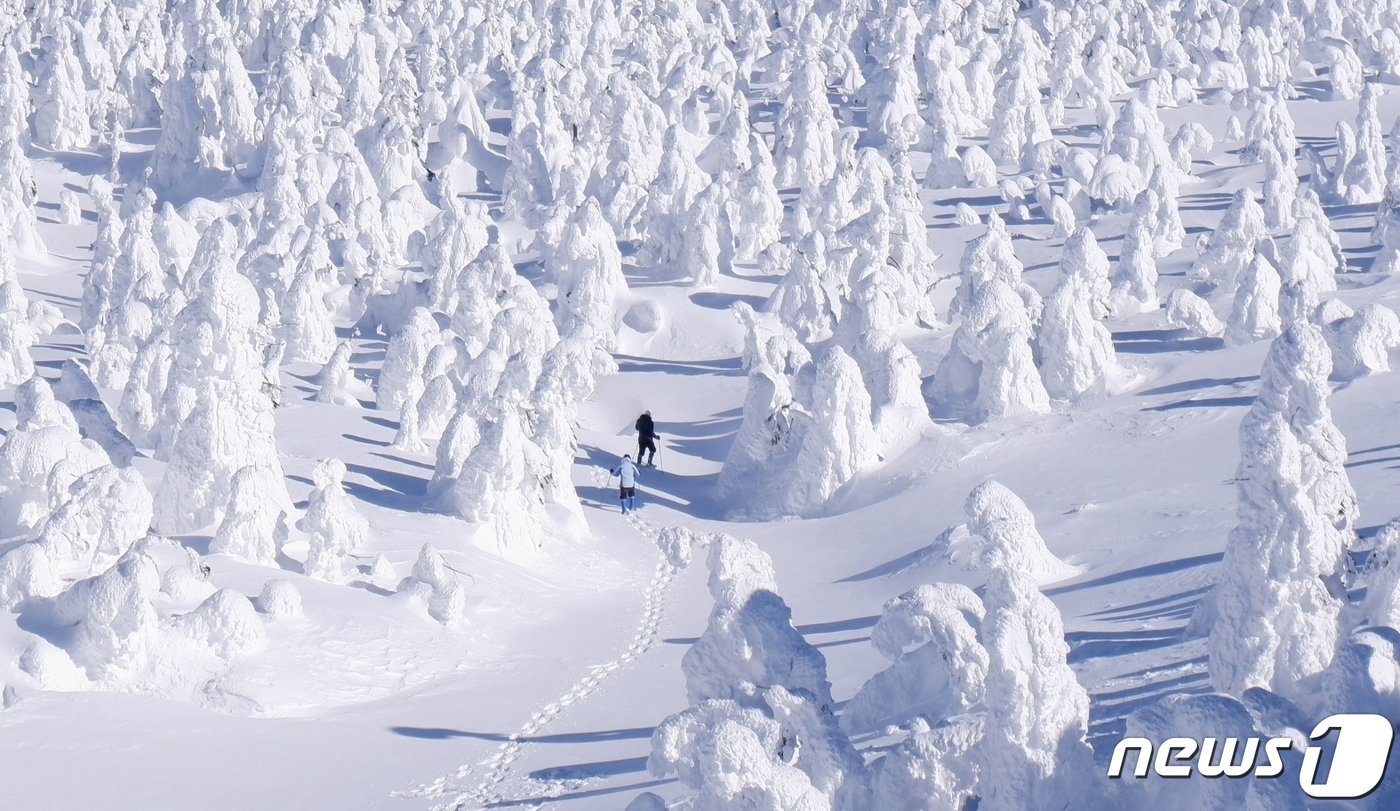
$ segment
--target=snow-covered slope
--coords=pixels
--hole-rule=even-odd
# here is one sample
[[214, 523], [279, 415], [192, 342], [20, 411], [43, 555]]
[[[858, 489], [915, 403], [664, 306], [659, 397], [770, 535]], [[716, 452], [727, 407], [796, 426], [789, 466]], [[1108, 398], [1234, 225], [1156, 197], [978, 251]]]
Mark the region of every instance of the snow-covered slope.
[[[1306, 735], [1329, 712], [1376, 712], [1400, 722], [1396, 538], [1400, 384], [1388, 371], [1400, 336], [1395, 269], [1400, 243], [1400, 13], [1386, 3], [881, 3], [391, 2], [40, 2], [0, 12], [0, 777], [10, 808], [978, 808], [1305, 807], [1295, 781], [1107, 780], [1104, 765], [1123, 735]], [[638, 484], [639, 511], [623, 516], [611, 467], [637, 448], [635, 419], [653, 413], [661, 450]], [[1393, 808], [1395, 778], [1353, 807]]]

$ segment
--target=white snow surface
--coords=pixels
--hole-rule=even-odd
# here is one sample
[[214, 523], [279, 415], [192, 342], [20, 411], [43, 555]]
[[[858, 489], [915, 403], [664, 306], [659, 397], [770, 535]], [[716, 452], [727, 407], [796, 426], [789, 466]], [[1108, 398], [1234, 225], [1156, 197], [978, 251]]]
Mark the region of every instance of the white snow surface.
[[[0, 775], [6, 808], [858, 809], [913, 808], [1302, 808], [1285, 781], [1106, 781], [1103, 766], [1122, 735], [1304, 735], [1328, 712], [1379, 712], [1400, 723], [1400, 383], [1391, 354], [1400, 344], [1400, 15], [1387, 3], [1075, 2], [827, 3], [403, 2], [36, 2], [0, 10]], [[641, 468], [635, 513], [620, 515], [611, 467], [637, 448], [633, 422], [649, 409], [659, 432], [657, 466]], [[1395, 779], [1351, 808], [1396, 808]]]

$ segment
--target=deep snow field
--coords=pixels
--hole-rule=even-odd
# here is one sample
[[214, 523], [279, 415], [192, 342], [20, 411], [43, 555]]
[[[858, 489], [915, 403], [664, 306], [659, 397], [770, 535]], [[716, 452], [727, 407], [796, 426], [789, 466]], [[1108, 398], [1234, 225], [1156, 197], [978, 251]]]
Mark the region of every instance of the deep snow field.
[[[776, 13], [751, 3], [466, 3], [401, 2], [245, 3], [53, 3], [0, 18], [0, 284], [10, 259], [25, 302], [0, 285], [0, 790], [10, 809], [565, 808], [633, 808], [1222, 808], [1395, 808], [1400, 777], [1362, 801], [1306, 804], [1293, 779], [1107, 781], [1107, 758], [1123, 735], [1306, 735], [1330, 711], [1379, 712], [1400, 721], [1399, 619], [1400, 517], [1400, 381], [1388, 368], [1399, 343], [1400, 52], [1390, 3], [1166, 3], [1152, 12], [1121, 4], [795, 4]], [[658, 424], [658, 466], [641, 470], [637, 512], [621, 515], [609, 469], [636, 447], [634, 420], [649, 409]], [[477, 19], [531, 20], [504, 34]]]

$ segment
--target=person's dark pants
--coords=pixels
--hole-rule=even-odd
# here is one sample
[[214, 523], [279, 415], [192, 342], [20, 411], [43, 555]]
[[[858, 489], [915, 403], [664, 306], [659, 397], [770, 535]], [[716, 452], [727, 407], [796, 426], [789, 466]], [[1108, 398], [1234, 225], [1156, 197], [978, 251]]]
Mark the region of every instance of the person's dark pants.
[[656, 446], [653, 437], [643, 437], [639, 436], [638, 441], [639, 445], [638, 460], [638, 464], [642, 464], [644, 455], [649, 450], [650, 456], [645, 463], [650, 464], [654, 463], [654, 459], [656, 452]]
[[635, 508], [635, 487], [620, 486], [620, 503], [624, 514]]

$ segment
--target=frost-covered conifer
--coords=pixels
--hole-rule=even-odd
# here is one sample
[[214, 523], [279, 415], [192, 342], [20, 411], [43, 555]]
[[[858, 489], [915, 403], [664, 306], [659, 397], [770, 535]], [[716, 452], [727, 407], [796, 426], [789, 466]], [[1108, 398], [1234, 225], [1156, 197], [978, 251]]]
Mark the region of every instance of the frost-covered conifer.
[[1165, 314], [1167, 323], [1174, 328], [1185, 330], [1195, 336], [1205, 338], [1218, 336], [1226, 329], [1208, 302], [1187, 288], [1175, 289], [1168, 297]]
[[[30, 350], [38, 338], [29, 317], [27, 303], [23, 301], [23, 294], [15, 281], [8, 281], [0, 285], [0, 298], [8, 300], [0, 311], [0, 385], [14, 385], [34, 376], [35, 366]], [[0, 233], [0, 242], [5, 239]], [[22, 303], [25, 309], [19, 309]]]
[[[577, 490], [573, 487], [570, 473], [577, 450], [575, 427], [578, 406], [592, 394], [598, 373], [612, 367], [611, 358], [599, 352], [585, 340], [564, 337], [551, 347], [543, 359], [539, 376], [529, 402], [531, 440], [544, 456], [545, 469], [540, 484], [546, 502], [560, 506], [578, 516], [580, 512]], [[609, 364], [603, 367], [598, 366], [599, 355]]]
[[813, 398], [804, 417], [810, 423], [802, 433], [802, 443], [786, 468], [785, 491], [775, 495], [774, 506], [786, 514], [800, 513], [820, 506], [841, 485], [877, 458], [878, 442], [871, 420], [871, 400], [856, 362], [840, 348], [832, 348], [817, 365], [812, 391]]
[[109, 465], [94, 469], [75, 480], [64, 494], [66, 498], [48, 517], [39, 529], [37, 540], [51, 560], [61, 565], [82, 562], [92, 566], [107, 566], [147, 533], [152, 518], [153, 500], [140, 475], [130, 468], [116, 468]]
[[940, 362], [926, 390], [933, 415], [961, 419], [976, 423], [1001, 416], [1049, 412], [1049, 397], [1034, 362], [1030, 343], [1034, 330], [1023, 300], [1006, 282], [993, 277], [973, 289], [961, 313], [961, 320], [948, 352]]
[[210, 544], [210, 552], [226, 554], [263, 565], [275, 565], [277, 555], [287, 540], [289, 528], [289, 500], [279, 470], [262, 465], [247, 465], [234, 474], [221, 521]]
[[306, 361], [324, 365], [330, 361], [337, 344], [334, 324], [325, 297], [325, 290], [321, 271], [307, 267], [296, 275], [281, 303], [282, 336], [287, 348], [285, 358], [290, 361]]
[[1069, 650], [1059, 609], [1036, 588], [1034, 577], [1018, 569], [1015, 560], [1008, 560], [995, 570], [983, 595], [987, 611], [982, 623], [982, 639], [988, 654], [986, 694], [997, 698], [988, 703], [985, 731], [979, 753], [983, 806], [990, 811], [1020, 809], [1046, 803], [1056, 806], [1077, 806], [1093, 768], [1092, 751], [1085, 740], [1089, 719], [1089, 699], [1066, 660]]
[[1307, 189], [1296, 199], [1294, 212], [1295, 228], [1284, 255], [1280, 269], [1284, 285], [1283, 321], [1286, 325], [1311, 318], [1323, 295], [1337, 290], [1335, 275], [1346, 267], [1338, 236], [1331, 226], [1317, 196], [1311, 189]]
[[928, 408], [921, 391], [921, 372], [918, 360], [905, 344], [888, 330], [870, 329], [863, 334], [852, 351], [861, 370], [871, 397], [875, 431], [880, 441], [881, 456], [889, 457], [891, 451], [914, 439], [929, 422]]
[[79, 42], [83, 37], [81, 27], [73, 20], [59, 20], [55, 30], [41, 41], [35, 71], [37, 80], [34, 92], [33, 138], [35, 144], [44, 148], [64, 151], [82, 148], [92, 140], [89, 100], [83, 68], [79, 56]]
[[346, 466], [339, 459], [322, 459], [313, 469], [314, 488], [309, 497], [305, 515], [297, 522], [297, 528], [307, 534], [309, 543], [307, 557], [303, 564], [305, 573], [319, 579], [337, 582], [345, 576], [345, 556], [354, 551], [363, 548], [369, 540], [370, 524], [360, 513], [344, 490], [343, 481]]
[[155, 563], [149, 555], [148, 539], [143, 538], [132, 545], [113, 566], [97, 576], [75, 582], [56, 599], [53, 612], [60, 621], [76, 627], [65, 648], [70, 656], [92, 679], [118, 681], [123, 675], [141, 672], [160, 641], [159, 618], [153, 604], [160, 591], [160, 577]]
[[723, 536], [711, 544], [708, 556], [709, 590], [715, 602], [706, 630], [681, 660], [689, 699], [693, 705], [709, 699], [743, 700], [746, 685], [780, 685], [789, 690], [803, 690], [820, 705], [829, 707], [832, 701], [824, 657], [791, 626], [791, 610], [775, 592], [772, 559], [752, 542]]
[[173, 629], [192, 641], [206, 648], [219, 659], [228, 660], [254, 650], [263, 640], [265, 633], [263, 621], [258, 617], [251, 601], [233, 590], [225, 588], [217, 590], [188, 613], [175, 619]]
[[753, 134], [749, 145], [750, 165], [734, 182], [736, 190], [726, 198], [727, 215], [734, 240], [734, 254], [739, 261], [754, 261], [781, 237], [783, 206], [775, 185], [776, 171], [767, 147], [759, 135]]
[[421, 375], [429, 353], [439, 342], [440, 329], [431, 312], [425, 307], [415, 307], [401, 330], [391, 338], [380, 372], [377, 389], [377, 405], [380, 409], [393, 410], [402, 407], [405, 402], [416, 401], [424, 385]]
[[988, 481], [973, 489], [964, 505], [967, 523], [953, 528], [946, 534], [950, 556], [965, 566], [981, 570], [1009, 568], [1029, 576], [1037, 583], [1045, 583], [1073, 576], [1079, 569], [1062, 561], [1051, 552], [1036, 528], [1034, 516], [1022, 500], [1008, 488], [995, 481]]
[[313, 398], [318, 402], [340, 405], [358, 405], [358, 400], [350, 390], [355, 380], [350, 363], [352, 348], [349, 342], [342, 341], [336, 347], [330, 358], [317, 375], [318, 389]]
[[1352, 380], [1366, 375], [1390, 371], [1389, 351], [1400, 344], [1400, 319], [1392, 309], [1379, 302], [1371, 302], [1362, 306], [1353, 314], [1323, 327], [1333, 356], [1332, 379]]
[[429, 439], [438, 439], [453, 414], [458, 395], [458, 386], [454, 378], [453, 368], [457, 352], [451, 343], [434, 347], [429, 353], [423, 372], [423, 377], [427, 381], [413, 409], [416, 413], [414, 419], [420, 436]]
[[459, 307], [482, 302], [462, 300], [467, 290], [477, 291], [481, 277], [489, 277], [502, 262], [507, 270], [514, 270], [500, 246], [490, 241], [489, 220], [485, 207], [474, 201], [457, 200], [454, 183], [447, 176], [443, 181], [444, 208], [431, 225], [421, 260], [426, 271], [430, 273], [429, 286], [433, 309], [450, 314]]
[[1048, 395], [1058, 399], [1074, 399], [1094, 390], [1102, 390], [1118, 368], [1110, 333], [1100, 320], [1108, 314], [1108, 260], [1089, 230], [1081, 229], [1066, 242], [1060, 266], [1061, 281], [1045, 302], [1036, 342], [1040, 358], [1041, 373]]
[[775, 128], [776, 182], [780, 188], [820, 186], [833, 176], [836, 164], [835, 141], [838, 124], [827, 98], [826, 80], [819, 63], [809, 60], [796, 69], [791, 76]]
[[424, 543], [410, 576], [401, 580], [396, 591], [422, 603], [431, 618], [450, 626], [462, 619], [466, 608], [466, 591], [456, 573], [449, 568], [439, 552], [429, 544]]
[[726, 498], [739, 496], [744, 493], [752, 477], [765, 475], [763, 471], [778, 458], [795, 446], [799, 438], [794, 435], [793, 419], [796, 412], [791, 385], [786, 374], [763, 359], [755, 359], [750, 365], [742, 420], [720, 474], [717, 489]]
[[914, 147], [924, 123], [920, 116], [919, 85], [914, 58], [918, 19], [910, 6], [895, 6], [878, 30], [871, 54], [875, 65], [872, 74], [861, 90], [870, 111], [871, 130], [876, 134], [887, 152], [900, 153]]
[[991, 187], [997, 184], [997, 164], [986, 151], [979, 146], [974, 144], [964, 149], [961, 160], [962, 172], [967, 184], [974, 187]]
[[1280, 301], [1282, 283], [1279, 273], [1272, 263], [1263, 254], [1256, 254], [1245, 274], [1235, 294], [1232, 310], [1225, 331], [1225, 339], [1228, 344], [1247, 344], [1255, 341], [1274, 338], [1281, 332]]
[[[675, 776], [688, 792], [687, 807], [702, 811], [716, 811], [748, 805], [758, 808], [805, 809], [831, 808], [830, 799], [814, 786], [810, 777], [782, 756], [786, 746], [783, 726], [762, 709], [732, 700], [708, 700], [664, 720], [652, 734], [652, 751], [648, 759], [648, 771], [661, 778]], [[649, 792], [628, 805], [628, 810], [666, 808], [665, 803]]]
[[1152, 194], [1156, 221], [1153, 231], [1156, 241], [1155, 255], [1159, 258], [1168, 255], [1182, 246], [1185, 238], [1185, 230], [1180, 218], [1176, 184], [1172, 180], [1169, 172], [1163, 167], [1159, 167], [1153, 173], [1148, 185], [1148, 191]]
[[697, 197], [689, 212], [689, 221], [683, 235], [680, 254], [675, 259], [682, 276], [689, 278], [692, 286], [703, 288], [711, 287], [717, 282], [722, 271], [722, 249], [720, 241], [721, 215], [724, 191], [718, 181], [710, 183]]
[[[687, 254], [693, 247], [689, 231], [697, 226], [695, 221], [697, 196], [710, 184], [705, 173], [698, 165], [691, 138], [677, 125], [672, 125], [663, 136], [661, 157], [656, 178], [648, 189], [644, 217], [649, 258], [664, 269], [679, 261], [689, 261]], [[708, 226], [703, 222], [698, 225], [713, 228], [718, 225], [712, 220]]]
[[820, 232], [814, 232], [803, 239], [790, 257], [791, 264], [770, 295], [766, 309], [777, 314], [784, 325], [793, 330], [799, 339], [808, 343], [823, 340], [830, 336], [835, 323], [836, 295], [833, 289], [838, 285], [828, 259], [827, 242]]
[[606, 350], [614, 346], [628, 284], [622, 270], [621, 254], [612, 228], [604, 218], [596, 201], [590, 197], [571, 217], [561, 237], [560, 244], [551, 251], [547, 264], [554, 276], [558, 292], [555, 316], [559, 334], [567, 336], [587, 329], [600, 347]]
[[259, 138], [255, 91], [217, 4], [203, 0], [185, 6], [172, 16], [170, 45], [164, 70], [167, 76], [160, 90], [161, 134], [152, 154], [150, 183], [157, 188], [182, 192], [192, 191], [202, 172], [220, 172], [246, 165], [254, 157], [254, 146]]
[[1012, 289], [1021, 299], [1032, 320], [1038, 320], [1042, 301], [1038, 292], [1022, 281], [1022, 266], [1013, 248], [1010, 233], [1002, 219], [994, 212], [989, 215], [985, 233], [968, 244], [960, 261], [960, 283], [949, 306], [948, 319], [955, 323], [960, 319], [976, 289], [989, 279], [997, 279]]
[[22, 254], [43, 257], [48, 251], [37, 229], [37, 220], [34, 209], [35, 187], [32, 171], [22, 145], [22, 133], [17, 129], [0, 129], [0, 235], [0, 239], [11, 243], [14, 249]]
[[1179, 127], [1168, 148], [1179, 174], [1185, 176], [1191, 174], [1192, 161], [1194, 157], [1207, 154], [1214, 148], [1215, 140], [1208, 130], [1198, 121], [1187, 121]]
[[1123, 315], [1153, 311], [1161, 307], [1157, 288], [1158, 271], [1154, 248], [1153, 221], [1154, 198], [1150, 190], [1139, 193], [1125, 233], [1117, 266], [1112, 276], [1110, 298], [1112, 310]]
[[[1173, 172], [1176, 168], [1164, 136], [1164, 127], [1154, 108], [1144, 103], [1142, 99], [1134, 97], [1123, 104], [1111, 129], [1105, 134], [1094, 176], [1089, 186], [1096, 196], [1112, 204], [1133, 200], [1146, 185], [1153, 171], [1160, 167]], [[1128, 171], [1127, 166], [1133, 167], [1135, 171]], [[1120, 162], [1108, 158], [1118, 158]]]
[[59, 576], [58, 568], [42, 544], [30, 542], [13, 546], [0, 557], [0, 609], [11, 610], [26, 600], [56, 596], [63, 588], [63, 582]]
[[35, 375], [14, 392], [18, 418], [16, 428], [9, 432], [0, 448], [0, 535], [28, 534], [41, 525], [54, 510], [67, 500], [70, 486], [87, 473], [110, 464], [110, 459], [97, 442], [80, 436], [73, 414], [64, 404], [57, 402], [45, 381]]
[[1381, 200], [1385, 186], [1384, 174], [1386, 163], [1384, 139], [1378, 113], [1379, 89], [1375, 83], [1368, 83], [1362, 93], [1357, 116], [1355, 153], [1343, 167], [1339, 167], [1345, 200], [1349, 204], [1366, 204]]
[[1291, 154], [1285, 156], [1270, 143], [1265, 145], [1262, 153], [1265, 170], [1265, 177], [1263, 189], [1265, 220], [1266, 227], [1272, 230], [1285, 230], [1294, 227], [1294, 211], [1298, 188], [1297, 184], [1296, 163]]
[[1334, 657], [1343, 630], [1340, 624], [1346, 593], [1342, 579], [1357, 513], [1356, 498], [1345, 473], [1345, 439], [1333, 423], [1327, 403], [1332, 357], [1319, 327], [1298, 322], [1273, 342], [1262, 371], [1260, 392], [1241, 426], [1238, 523], [1229, 538], [1206, 620], [1213, 621], [1209, 638], [1210, 674], [1216, 689], [1236, 695], [1251, 687], [1265, 687], [1284, 696], [1297, 696], [1309, 677], [1323, 670]]
[[[1366, 586], [1366, 596], [1352, 611], [1359, 625], [1389, 626], [1393, 628], [1400, 624], [1400, 585], [1397, 581], [1400, 577], [1400, 521], [1393, 519], [1376, 533], [1364, 566], [1359, 574], [1359, 581]], [[4, 567], [4, 560], [0, 558], [0, 568]]]
[[886, 603], [870, 637], [873, 645], [892, 664], [866, 682], [847, 704], [841, 719], [842, 728], [851, 734], [873, 732], [922, 717], [933, 723], [976, 710], [982, 704], [989, 657], [978, 638], [984, 608], [981, 600], [966, 586], [940, 583], [916, 588]]
[[1254, 256], [1259, 241], [1267, 235], [1264, 212], [1247, 188], [1236, 192], [1217, 229], [1211, 233], [1204, 249], [1191, 269], [1191, 276], [1196, 279], [1212, 281], [1228, 293], [1232, 293], [1240, 275]]
[[281, 467], [273, 435], [274, 421], [271, 402], [257, 387], [246, 382], [210, 379], [202, 386], [187, 418], [180, 424], [166, 455], [167, 465], [156, 494], [154, 526], [164, 533], [173, 534], [196, 530], [220, 520], [228, 501], [236, 472], [249, 465], [265, 466], [280, 480]]
[[994, 160], [1022, 165], [1023, 159], [1035, 145], [1053, 137], [1046, 116], [1034, 67], [1022, 61], [1013, 61], [1009, 71], [1003, 75], [997, 85], [995, 110], [989, 132], [988, 152]]

